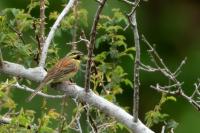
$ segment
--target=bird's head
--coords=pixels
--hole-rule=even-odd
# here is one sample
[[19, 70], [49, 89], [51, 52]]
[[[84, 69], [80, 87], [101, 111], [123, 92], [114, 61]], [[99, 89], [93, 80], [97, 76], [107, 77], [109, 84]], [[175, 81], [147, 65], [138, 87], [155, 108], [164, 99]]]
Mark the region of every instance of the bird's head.
[[83, 57], [83, 53], [79, 51], [75, 50], [72, 51], [67, 54], [67, 58], [68, 57], [79, 60], [81, 57], [82, 55]]

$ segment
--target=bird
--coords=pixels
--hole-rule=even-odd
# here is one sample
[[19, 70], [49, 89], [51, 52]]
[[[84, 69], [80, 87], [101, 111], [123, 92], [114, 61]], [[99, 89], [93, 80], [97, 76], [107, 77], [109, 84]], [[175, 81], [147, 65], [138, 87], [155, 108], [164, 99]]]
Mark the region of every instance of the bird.
[[47, 73], [47, 74], [39, 85], [33, 93], [28, 97], [27, 101], [31, 101], [37, 94], [39, 92], [43, 89], [44, 86], [49, 84], [52, 83], [62, 82], [68, 80], [74, 76], [75, 76], [78, 71], [80, 68], [80, 61], [82, 54], [83, 56], [82, 52], [75, 50], [70, 52], [66, 55], [66, 56], [58, 61]]

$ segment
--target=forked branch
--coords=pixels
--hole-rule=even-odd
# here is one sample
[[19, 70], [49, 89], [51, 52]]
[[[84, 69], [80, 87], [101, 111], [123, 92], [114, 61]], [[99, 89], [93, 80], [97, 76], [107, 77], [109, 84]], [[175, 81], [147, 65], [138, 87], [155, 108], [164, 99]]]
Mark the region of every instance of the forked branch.
[[149, 72], [153, 70], [155, 71], [159, 71], [160, 73], [166, 77], [171, 81], [172, 81], [172, 85], [170, 85], [162, 86], [157, 83], [156, 86], [151, 85], [150, 87], [154, 89], [159, 92], [165, 93], [171, 95], [180, 96], [182, 97], [195, 107], [199, 112], [200, 110], [200, 104], [199, 100], [200, 96], [200, 90], [199, 92], [200, 86], [200, 82], [198, 79], [197, 83], [194, 84], [195, 87], [193, 92], [190, 96], [184, 92], [184, 90], [182, 86], [183, 84], [177, 78], [178, 74], [179, 74], [182, 67], [185, 63], [186, 62], [186, 58], [181, 62], [177, 69], [173, 72], [169, 69], [157, 52], [153, 46], [151, 46], [151, 45], [143, 35], [142, 38], [142, 39], [148, 47], [149, 48], [148, 52], [149, 52], [151, 59], [151, 60], [155, 66], [153, 67], [144, 65], [143, 63], [141, 66], [141, 68], [146, 68], [144, 69], [140, 69]]

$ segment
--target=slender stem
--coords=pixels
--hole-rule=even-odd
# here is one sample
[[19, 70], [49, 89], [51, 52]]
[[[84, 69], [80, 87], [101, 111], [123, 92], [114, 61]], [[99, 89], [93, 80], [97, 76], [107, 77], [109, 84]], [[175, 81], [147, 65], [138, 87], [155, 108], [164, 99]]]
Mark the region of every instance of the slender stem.
[[85, 82], [85, 88], [86, 92], [89, 92], [90, 88], [90, 79], [92, 59], [93, 51], [96, 38], [97, 26], [99, 19], [101, 13], [105, 4], [106, 0], [102, 0], [96, 12], [96, 14], [94, 18], [93, 24], [91, 30], [90, 41], [88, 49], [88, 58], [86, 67]]
[[78, 1], [76, 1], [73, 7], [73, 13], [75, 20], [73, 27], [73, 31], [72, 34], [73, 32], [72, 39], [72, 50], [76, 50], [77, 48], [77, 44], [75, 43], [77, 40], [77, 34], [78, 24], [77, 23], [78, 19], [77, 21], [78, 17], [77, 7], [78, 9], [77, 5], [78, 7]]
[[121, 0], [124, 2], [130, 5], [133, 5], [134, 7], [135, 3], [128, 0]]
[[[37, 94], [37, 95], [47, 98], [58, 99], [60, 99], [66, 96], [64, 95], [50, 95], [40, 92], [38, 93]], [[13, 87], [16, 87], [18, 89], [23, 90], [28, 92], [32, 92], [31, 93], [35, 91], [35, 90], [32, 89], [26, 86], [22, 85], [21, 85], [18, 83], [14, 84]]]
[[36, 41], [37, 45], [37, 49], [38, 49], [37, 53], [34, 58], [34, 60], [35, 60], [37, 64], [39, 64], [39, 60], [41, 53], [42, 48], [41, 47], [40, 42], [40, 38], [37, 32], [37, 30], [36, 21], [33, 21], [33, 27], [35, 31], [35, 38], [37, 42]]
[[24, 38], [23, 39], [23, 34], [19, 31], [13, 27], [11, 25], [7, 24], [10, 29], [17, 34], [18, 38], [21, 40], [24, 45], [26, 44]]
[[134, 68], [134, 111], [133, 109], [134, 113], [134, 122], [137, 122], [138, 118], [139, 106], [139, 91], [140, 81], [139, 77], [140, 63], [140, 47], [139, 36], [137, 27], [136, 18], [136, 11], [132, 16], [133, 23], [135, 24], [133, 28], [134, 35], [134, 39], [136, 51], [135, 59]]
[[134, 122], [138, 122], [139, 103], [139, 91], [140, 87], [139, 89], [140, 83], [140, 76], [139, 74], [141, 61], [140, 60], [140, 46], [139, 35], [137, 26], [136, 15], [136, 11], [135, 11], [137, 6], [139, 5], [140, 0], [137, 0], [135, 6], [133, 6], [131, 11], [128, 15], [129, 22], [131, 26], [132, 31], [134, 34], [134, 40], [136, 52], [134, 66], [133, 70], [134, 72], [133, 77], [134, 75], [133, 79], [134, 78], [133, 80], [134, 84], [133, 101], [133, 110]]
[[40, 0], [40, 29], [39, 36], [40, 44], [40, 48], [42, 48], [45, 42], [45, 0]]

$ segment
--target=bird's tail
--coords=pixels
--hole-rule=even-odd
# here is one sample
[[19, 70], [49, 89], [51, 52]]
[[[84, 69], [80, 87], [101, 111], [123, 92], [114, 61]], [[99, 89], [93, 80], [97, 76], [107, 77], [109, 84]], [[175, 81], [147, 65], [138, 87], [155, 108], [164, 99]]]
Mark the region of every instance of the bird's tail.
[[38, 93], [39, 92], [40, 92], [46, 83], [47, 82], [42, 82], [30, 96], [28, 97], [27, 102], [30, 102]]

